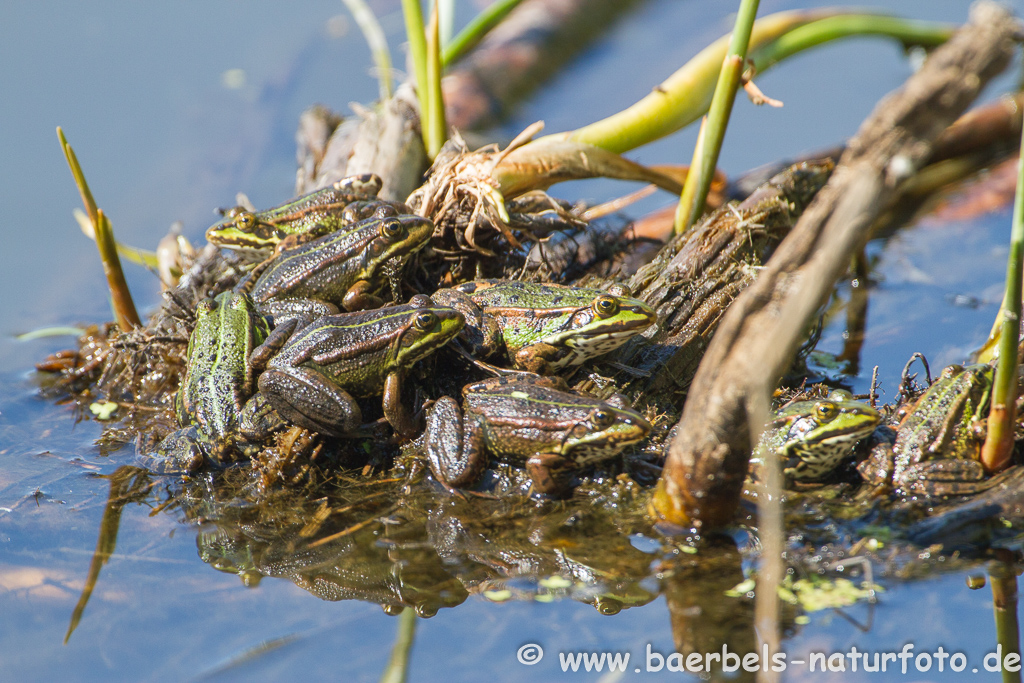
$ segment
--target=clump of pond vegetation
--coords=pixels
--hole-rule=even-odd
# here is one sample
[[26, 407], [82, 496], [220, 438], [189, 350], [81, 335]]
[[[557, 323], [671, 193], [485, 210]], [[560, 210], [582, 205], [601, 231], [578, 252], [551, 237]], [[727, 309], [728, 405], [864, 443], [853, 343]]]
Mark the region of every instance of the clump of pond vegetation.
[[[777, 14], [754, 22], [758, 3], [742, 0], [734, 29], [625, 112], [574, 131], [541, 136], [537, 125], [507, 144], [473, 150], [447, 126], [440, 76], [517, 3], [499, 2], [447, 47], [440, 45], [438, 8], [424, 21], [418, 2], [403, 2], [414, 72], [411, 84], [381, 84], [382, 100], [357, 128], [318, 108], [306, 113], [324, 129], [300, 151], [299, 198], [277, 208], [232, 207], [197, 249], [171, 234], [152, 255], [117, 244], [70, 146], [59, 131], [107, 275], [117, 322], [90, 327], [74, 349], [43, 360], [44, 390], [105, 422], [104, 448], [133, 444], [138, 457], [110, 475], [110, 495], [89, 577], [67, 633], [70, 638], [114, 547], [122, 508], [140, 502], [199, 526], [199, 556], [251, 587], [268, 577], [285, 579], [323, 600], [357, 599], [427, 618], [476, 594], [489, 601], [574, 599], [609, 615], [666, 596], [679, 652], [755, 651], [753, 619], [770, 618], [774, 633], [793, 632], [808, 612], [875, 600], [878, 575], [912, 578], [994, 557], [993, 588], [1002, 594], [1015, 579], [1021, 471], [1013, 447], [1023, 433], [1016, 412], [1024, 174], [1018, 184], [1006, 297], [990, 343], [973, 365], [914, 375], [909, 362], [894, 405], [844, 391], [843, 372], [822, 372], [823, 355], [812, 351], [838, 277], [868, 274], [863, 248], [870, 230], [889, 230], [939, 187], [1001, 162], [1020, 139], [1020, 108], [989, 107], [956, 120], [987, 80], [1007, 66], [1019, 25], [1001, 10], [986, 5], [961, 29], [847, 11]], [[753, 78], [780, 60], [823, 41], [874, 33], [936, 51], [928, 59], [961, 69], [957, 83], [928, 82], [928, 61], [914, 84], [947, 104], [889, 124], [909, 131], [897, 150], [860, 149], [870, 130], [832, 158], [808, 159], [727, 183], [714, 172], [734, 97], [741, 86], [764, 104]], [[764, 337], [761, 374], [731, 384], [727, 343], [742, 344], [734, 310], [762, 311], [778, 261], [804, 249], [790, 273], [813, 262], [825, 247], [800, 245], [824, 204], [869, 163], [889, 176], [880, 207], [834, 257], [842, 269], [815, 283], [797, 314], [775, 299], [789, 329], [787, 338]], [[638, 179], [681, 195], [678, 210], [646, 234], [606, 216], [622, 206], [572, 206], [548, 190], [557, 182], [592, 177]], [[620, 155], [696, 120], [707, 112], [691, 166], [649, 168]], [[124, 284], [118, 252], [157, 267], [165, 288], [163, 305], [143, 323]], [[687, 400], [719, 402], [700, 417], [711, 431], [738, 424], [717, 452], [689, 431]], [[834, 363], [856, 365], [866, 299], [847, 303], [851, 345]], [[373, 41], [373, 15], [351, 0], [383, 74], [391, 59]], [[720, 630], [692, 623], [694, 610], [722, 615]], [[375, 136], [374, 157], [358, 158], [364, 136]], [[354, 150], [351, 158], [328, 154], [332, 144]], [[686, 591], [695, 580], [710, 590]]]

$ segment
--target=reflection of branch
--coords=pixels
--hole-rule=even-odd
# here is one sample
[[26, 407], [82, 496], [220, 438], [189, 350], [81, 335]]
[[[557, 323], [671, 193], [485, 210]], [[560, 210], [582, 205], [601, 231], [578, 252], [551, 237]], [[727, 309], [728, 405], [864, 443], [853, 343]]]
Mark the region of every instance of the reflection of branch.
[[972, 12], [972, 23], [960, 30], [949, 43], [937, 49], [903, 88], [881, 102], [850, 144], [828, 186], [822, 190], [750, 288], [729, 309], [695, 377], [676, 436], [671, 445], [656, 505], [657, 512], [671, 521], [705, 528], [726, 525], [735, 513], [752, 443], [756, 436], [748, 426], [749, 414], [766, 414], [769, 392], [792, 360], [803, 330], [867, 237], [868, 228], [881, 209], [895, 196], [898, 185], [926, 161], [933, 141], [976, 96], [986, 82], [1005, 67], [1011, 57], [1016, 24], [1006, 10], [992, 4], [977, 5]]
[[73, 611], [68, 629], [64, 639], [65, 645], [79, 622], [96, 584], [101, 570], [116, 549], [116, 544], [122, 508], [128, 503], [140, 500], [147, 494], [153, 485], [146, 470], [123, 465], [110, 475], [110, 490], [107, 503], [100, 524], [99, 536], [83, 590]]

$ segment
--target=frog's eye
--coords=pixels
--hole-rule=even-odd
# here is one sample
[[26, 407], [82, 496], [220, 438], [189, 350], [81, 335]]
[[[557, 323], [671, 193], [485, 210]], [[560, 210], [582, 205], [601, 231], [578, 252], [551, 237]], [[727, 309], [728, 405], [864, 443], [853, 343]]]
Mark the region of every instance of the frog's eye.
[[592, 423], [598, 428], [605, 428], [611, 425], [615, 420], [614, 414], [610, 411], [603, 409], [597, 409], [592, 414]]
[[820, 401], [815, 406], [815, 414], [819, 421], [825, 422], [830, 421], [835, 418], [839, 411], [838, 407], [834, 403], [827, 401]]
[[247, 231], [252, 230], [257, 225], [257, 219], [253, 213], [246, 211], [241, 211], [236, 216], [236, 224], [239, 229]]
[[437, 315], [431, 311], [422, 311], [416, 315], [414, 325], [419, 331], [426, 332], [434, 328], [438, 321]]
[[395, 240], [402, 236], [403, 232], [403, 226], [400, 220], [394, 219], [382, 220], [380, 228], [380, 236], [388, 240]]
[[600, 296], [593, 302], [593, 309], [598, 316], [602, 318], [608, 318], [619, 312], [619, 305], [618, 301], [614, 296]]

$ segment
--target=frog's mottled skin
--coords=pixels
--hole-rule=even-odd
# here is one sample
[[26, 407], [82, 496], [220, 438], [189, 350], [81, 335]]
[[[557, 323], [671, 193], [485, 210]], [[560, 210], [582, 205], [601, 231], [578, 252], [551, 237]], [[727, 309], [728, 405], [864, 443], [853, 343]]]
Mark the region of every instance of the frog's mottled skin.
[[852, 399], [850, 393], [840, 390], [833, 390], [826, 399], [795, 402], [778, 411], [761, 441], [761, 446], [767, 454], [774, 454], [783, 460], [783, 474], [792, 481], [820, 479], [834, 470], [853, 450], [857, 442], [869, 435], [881, 421], [881, 414], [869, 405]]
[[[375, 199], [382, 186], [382, 180], [372, 173], [345, 178], [327, 187], [308, 193], [277, 207], [255, 213], [238, 206], [228, 210], [224, 219], [208, 229], [206, 235], [208, 242], [222, 247], [270, 253], [286, 236], [306, 234], [315, 237], [340, 230], [359, 220], [372, 216], [377, 207], [390, 205]], [[392, 215], [399, 213], [412, 213], [403, 205], [391, 204]], [[373, 207], [367, 208], [371, 202]]]
[[954, 365], [945, 368], [940, 376], [906, 412], [898, 428], [894, 446], [877, 449], [861, 468], [863, 477], [874, 484], [890, 484], [900, 496], [922, 495], [939, 496], [977, 493], [992, 484], [979, 460], [981, 446], [983, 442], [993, 377], [993, 367], [980, 364], [966, 367]]
[[249, 361], [250, 353], [268, 337], [268, 325], [245, 295], [232, 292], [224, 292], [214, 299], [206, 299], [196, 309], [196, 323], [190, 338], [187, 354], [187, 369], [176, 396], [175, 406], [177, 419], [182, 429], [165, 439], [159, 451], [186, 471], [197, 469], [206, 461], [216, 464], [227, 462], [238, 445], [238, 421], [244, 405], [255, 390], [256, 384], [254, 370]]
[[263, 358], [270, 357], [259, 380], [260, 393], [285, 419], [314, 431], [337, 436], [349, 435], [362, 424], [361, 410], [353, 398], [383, 394], [385, 417], [403, 436], [411, 436], [416, 430], [400, 403], [401, 380], [412, 365], [448, 342], [460, 331], [464, 323], [462, 315], [453, 309], [436, 305], [425, 295], [417, 295], [407, 304], [375, 310], [322, 317], [291, 336], [276, 355], [272, 355], [281, 340], [275, 337], [257, 352], [253, 362], [262, 363]]
[[252, 299], [264, 313], [274, 316], [275, 320], [306, 312], [309, 319], [338, 312], [339, 307], [349, 311], [378, 307], [384, 303], [376, 295], [388, 281], [391, 285], [394, 296], [398, 296], [398, 275], [409, 256], [425, 246], [434, 230], [430, 220], [411, 215], [369, 218], [353, 225], [350, 229], [323, 236], [292, 248], [283, 250], [249, 281], [243, 281], [237, 289], [251, 289]]
[[433, 299], [462, 311], [468, 324], [460, 337], [474, 356], [486, 358], [503, 350], [515, 368], [541, 374], [550, 374], [612, 351], [656, 323], [657, 315], [648, 305], [629, 296], [624, 287], [618, 292], [516, 281], [479, 280], [436, 292]]
[[428, 417], [426, 447], [433, 474], [448, 487], [466, 487], [476, 482], [491, 456], [511, 463], [524, 463], [533, 481], [533, 491], [544, 494], [558, 494], [564, 490], [568, 472], [615, 456], [626, 447], [643, 439], [651, 431], [651, 424], [622, 400], [604, 401], [555, 389], [541, 380], [496, 378], [464, 387], [462, 409], [450, 396], [437, 400]]

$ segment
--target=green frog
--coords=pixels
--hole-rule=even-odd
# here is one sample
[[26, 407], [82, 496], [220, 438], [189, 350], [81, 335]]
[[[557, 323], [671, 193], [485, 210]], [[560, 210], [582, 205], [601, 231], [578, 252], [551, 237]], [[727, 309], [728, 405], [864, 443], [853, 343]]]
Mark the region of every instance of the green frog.
[[403, 436], [412, 436], [416, 430], [415, 422], [401, 404], [401, 383], [410, 367], [448, 342], [463, 328], [463, 316], [452, 308], [436, 305], [426, 295], [415, 295], [409, 303], [375, 310], [322, 317], [286, 338], [277, 332], [252, 355], [252, 364], [267, 366], [258, 381], [260, 393], [283, 418], [308, 429], [333, 436], [351, 435], [362, 423], [361, 410], [353, 398], [382, 395], [385, 418]]
[[862, 477], [874, 484], [891, 483], [895, 491], [902, 497], [917, 495], [936, 496], [972, 494], [988, 488], [990, 481], [979, 459], [981, 447], [984, 441], [994, 371], [990, 365], [980, 364], [970, 366], [952, 365], [945, 368], [938, 379], [907, 409], [901, 410], [902, 415], [894, 445], [873, 449], [872, 457], [860, 466]]
[[158, 449], [160, 454], [185, 471], [194, 471], [208, 461], [216, 465], [227, 463], [234, 452], [245, 448], [237, 433], [239, 416], [256, 386], [255, 371], [249, 360], [251, 352], [265, 341], [269, 335], [267, 321], [256, 312], [254, 305], [245, 295], [232, 292], [223, 292], [215, 298], [201, 301], [195, 312], [196, 322], [190, 338], [187, 353], [187, 369], [176, 396], [175, 411], [181, 429], [168, 437]]
[[[208, 229], [206, 235], [208, 241], [218, 246], [239, 250], [266, 252], [273, 250], [282, 239], [293, 234], [309, 234], [314, 237], [336, 231], [360, 219], [368, 217], [373, 213], [366, 213], [366, 204], [385, 204], [375, 198], [383, 185], [381, 179], [372, 173], [345, 178], [327, 187], [308, 193], [277, 207], [257, 212], [249, 211], [242, 207], [235, 207], [225, 212], [225, 218]], [[358, 202], [358, 210], [348, 211], [349, 207]]]
[[571, 471], [615, 456], [626, 447], [642, 440], [651, 431], [652, 425], [618, 396], [605, 401], [559, 390], [543, 378], [536, 379], [501, 377], [464, 386], [462, 409], [452, 397], [443, 397], [434, 404], [428, 416], [426, 434], [426, 451], [434, 476], [447, 487], [462, 488], [476, 483], [487, 464], [489, 455], [514, 463], [524, 463], [532, 481], [532, 491], [555, 496], [565, 491]]
[[432, 234], [434, 227], [429, 220], [412, 215], [372, 217], [357, 223], [344, 230], [313, 239], [293, 248], [286, 248], [260, 266], [236, 288], [240, 291], [251, 290], [251, 297], [263, 313], [279, 318], [305, 315], [308, 319], [338, 313], [340, 307], [350, 311], [379, 307], [383, 302], [377, 295], [387, 280], [396, 299], [399, 295], [399, 274], [409, 256], [424, 247]]
[[631, 297], [628, 290], [621, 286], [610, 291], [517, 281], [479, 280], [436, 292], [433, 297], [437, 302], [460, 310], [468, 321], [460, 338], [475, 357], [486, 358], [502, 350], [516, 369], [542, 374], [552, 374], [564, 368], [578, 365], [591, 358], [608, 353], [654, 324], [657, 319], [656, 313], [645, 303]]
[[[795, 402], [779, 410], [761, 439], [761, 448], [765, 453], [777, 455], [783, 461], [783, 473], [788, 481], [818, 480], [830, 473], [848, 456], [852, 454], [856, 443], [870, 435], [882, 420], [881, 413], [866, 403], [855, 400], [849, 392], [842, 390], [832, 390], [826, 398]], [[760, 454], [752, 458], [752, 467], [760, 466]]]

